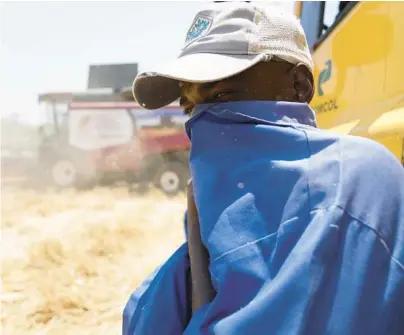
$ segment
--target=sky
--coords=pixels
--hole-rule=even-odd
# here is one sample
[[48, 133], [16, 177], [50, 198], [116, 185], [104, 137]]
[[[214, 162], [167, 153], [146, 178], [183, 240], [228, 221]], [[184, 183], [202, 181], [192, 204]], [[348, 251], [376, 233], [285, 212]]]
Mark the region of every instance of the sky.
[[[139, 71], [145, 71], [176, 57], [181, 49], [187, 31], [195, 15], [207, 1], [171, 1], [167, 2], [157, 1], [136, 1], [129, 2], [111, 1], [75, 2], [71, 1], [61, 2], [24, 2], [12, 1], [0, 3], [0, 116], [18, 114], [21, 120], [36, 124], [40, 118], [37, 100], [38, 94], [53, 91], [82, 91], [86, 89], [89, 64], [139, 63]], [[281, 3], [275, 3], [292, 12], [295, 4], [289, 0]]]

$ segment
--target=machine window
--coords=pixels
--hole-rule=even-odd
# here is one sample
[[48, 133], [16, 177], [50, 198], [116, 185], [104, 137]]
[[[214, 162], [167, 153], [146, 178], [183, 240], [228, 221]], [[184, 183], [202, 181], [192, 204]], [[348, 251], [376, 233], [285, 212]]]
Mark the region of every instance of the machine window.
[[315, 50], [318, 46], [338, 24], [340, 20], [344, 17], [357, 2], [355, 1], [304, 1], [302, 4], [301, 18], [300, 16], [301, 22], [305, 31], [308, 43], [311, 50]]
[[318, 39], [314, 46], [314, 49], [326, 38], [346, 15], [357, 3], [356, 1], [325, 1], [321, 18], [322, 25], [321, 32], [318, 37]]

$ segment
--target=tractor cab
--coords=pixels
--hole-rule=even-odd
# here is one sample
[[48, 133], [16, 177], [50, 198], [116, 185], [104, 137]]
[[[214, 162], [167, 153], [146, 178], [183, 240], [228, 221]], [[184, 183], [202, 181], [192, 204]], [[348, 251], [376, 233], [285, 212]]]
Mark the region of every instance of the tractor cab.
[[59, 92], [40, 94], [38, 98], [40, 117], [41, 121], [40, 132], [43, 137], [51, 137], [61, 133], [67, 128], [68, 112], [70, 104], [76, 102], [89, 102], [112, 101], [125, 101], [124, 96], [119, 93], [115, 93], [110, 90], [92, 90], [92, 91], [72, 93], [74, 92]]
[[42, 95], [39, 99], [43, 122], [40, 128], [41, 141], [39, 159], [41, 169], [52, 183], [64, 187], [83, 185], [101, 181], [122, 180], [135, 183], [139, 181], [152, 182], [166, 193], [175, 193], [184, 188], [189, 174], [187, 164], [190, 142], [184, 130], [184, 122], [188, 119], [177, 103], [155, 111], [145, 111], [136, 102], [125, 100], [125, 95], [100, 92], [84, 93], [57, 93]]

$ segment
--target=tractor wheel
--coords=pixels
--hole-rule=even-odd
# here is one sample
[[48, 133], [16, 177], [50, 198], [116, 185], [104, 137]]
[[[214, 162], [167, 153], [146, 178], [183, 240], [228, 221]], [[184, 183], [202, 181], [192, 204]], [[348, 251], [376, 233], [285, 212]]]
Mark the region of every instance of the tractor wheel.
[[84, 173], [78, 169], [77, 165], [71, 159], [62, 157], [55, 157], [52, 161], [48, 163], [46, 174], [48, 175], [48, 180], [55, 186], [59, 188], [68, 188], [72, 187], [79, 188], [88, 188], [93, 186], [97, 183], [98, 179], [96, 173], [91, 173], [91, 171], [87, 171], [87, 173]]
[[57, 159], [53, 161], [50, 167], [50, 175], [52, 182], [55, 186], [64, 188], [76, 186], [78, 177], [78, 173], [76, 168], [74, 164], [70, 160], [61, 158], [63, 159]]
[[167, 195], [171, 196], [185, 190], [189, 176], [189, 171], [186, 165], [179, 161], [167, 161], [159, 168], [156, 174], [155, 179], [155, 185], [163, 191]]

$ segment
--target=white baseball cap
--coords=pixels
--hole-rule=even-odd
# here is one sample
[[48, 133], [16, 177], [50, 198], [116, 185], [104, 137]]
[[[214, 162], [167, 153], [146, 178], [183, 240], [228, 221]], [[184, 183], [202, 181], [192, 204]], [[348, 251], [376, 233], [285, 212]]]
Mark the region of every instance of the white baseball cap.
[[293, 64], [305, 64], [312, 72], [313, 63], [304, 31], [298, 19], [292, 14], [286, 12], [278, 6], [259, 6], [243, 2], [234, 2], [222, 4], [213, 4], [208, 8], [197, 13], [186, 35], [185, 44], [178, 58], [155, 71], [141, 73], [135, 78], [132, 89], [135, 100], [146, 109], [156, 109], [166, 106], [179, 98], [180, 94], [179, 82], [207, 83], [226, 79], [242, 72], [262, 61], [268, 61], [275, 57]]

